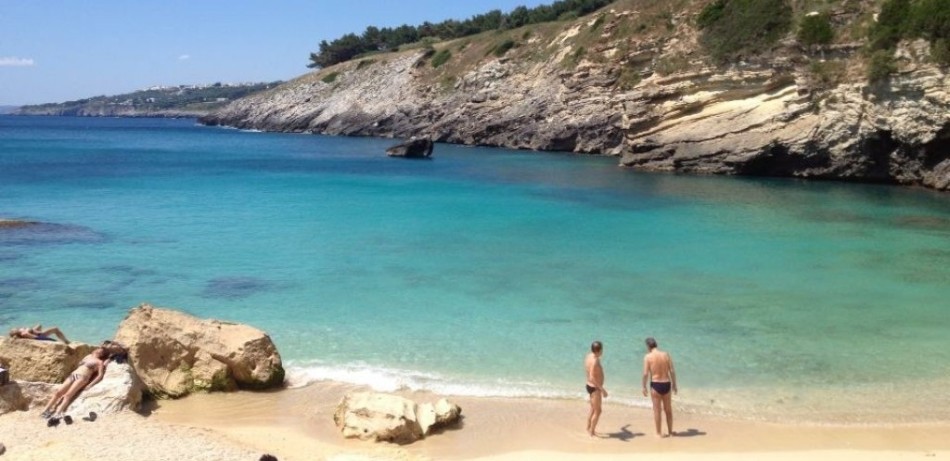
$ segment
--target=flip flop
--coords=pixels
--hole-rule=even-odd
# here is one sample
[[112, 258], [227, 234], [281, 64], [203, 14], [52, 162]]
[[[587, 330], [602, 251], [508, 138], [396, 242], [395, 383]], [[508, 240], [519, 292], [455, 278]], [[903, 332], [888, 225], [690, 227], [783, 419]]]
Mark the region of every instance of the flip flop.
[[60, 423], [60, 418], [56, 417], [52, 417], [47, 420], [47, 426], [50, 427], [55, 427], [59, 425]]
[[67, 415], [63, 417], [63, 421], [68, 425], [71, 425], [73, 422], [73, 420], [71, 416]]
[[91, 422], [96, 421], [98, 415], [94, 412], [90, 412], [88, 416], [81, 418], [85, 421], [87, 421]]

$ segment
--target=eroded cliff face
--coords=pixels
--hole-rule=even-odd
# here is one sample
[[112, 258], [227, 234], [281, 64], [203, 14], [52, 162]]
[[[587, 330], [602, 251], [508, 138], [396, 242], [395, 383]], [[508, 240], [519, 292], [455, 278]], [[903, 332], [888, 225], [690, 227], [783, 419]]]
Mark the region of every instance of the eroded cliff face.
[[[609, 10], [551, 35], [526, 38], [521, 49], [500, 58], [477, 49], [473, 62], [465, 62], [467, 44], [449, 43], [460, 62], [433, 70], [424, 51], [416, 50], [347, 63], [304, 76], [275, 89], [237, 101], [201, 120], [206, 123], [264, 130], [405, 138], [425, 135], [442, 142], [539, 150], [569, 151], [617, 156], [621, 165], [648, 170], [822, 178], [921, 185], [950, 191], [950, 73], [929, 63], [927, 42], [905, 43], [897, 53], [899, 71], [887, 82], [870, 85], [856, 69], [859, 44], [807, 52], [788, 39], [773, 55], [726, 66], [713, 66], [699, 52], [695, 31], [685, 16], [671, 19], [672, 33], [653, 39], [613, 39], [614, 32], [638, 12]], [[814, 63], [826, 56], [845, 67], [843, 76], [831, 85], [817, 85]], [[576, 38], [596, 27], [596, 34], [581, 49]]]

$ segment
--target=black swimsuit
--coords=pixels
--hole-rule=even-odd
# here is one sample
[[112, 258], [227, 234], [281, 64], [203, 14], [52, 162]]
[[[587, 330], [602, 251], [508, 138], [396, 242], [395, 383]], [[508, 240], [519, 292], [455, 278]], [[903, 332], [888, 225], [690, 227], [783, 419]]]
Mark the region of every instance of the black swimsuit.
[[651, 388], [659, 394], [661, 395], [665, 395], [669, 393], [671, 389], [671, 382], [651, 382]]
[[599, 390], [597, 389], [599, 388], [593, 387], [588, 384], [587, 386], [586, 384], [586, 389], [589, 395]]

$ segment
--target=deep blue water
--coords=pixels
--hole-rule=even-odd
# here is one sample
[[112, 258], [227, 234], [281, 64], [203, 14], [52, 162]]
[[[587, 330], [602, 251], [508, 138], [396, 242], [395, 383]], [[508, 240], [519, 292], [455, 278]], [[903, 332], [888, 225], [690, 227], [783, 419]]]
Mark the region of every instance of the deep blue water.
[[[826, 421], [950, 420], [950, 314], [950, 195], [910, 188], [787, 180], [645, 174], [621, 169], [609, 158], [437, 145], [433, 161], [410, 161], [384, 157], [391, 140], [256, 133], [198, 126], [191, 120], [0, 117], [0, 217], [40, 221], [41, 227], [0, 230], [0, 325], [58, 324], [73, 339], [90, 342], [110, 337], [129, 308], [143, 302], [255, 325], [273, 335], [297, 385], [321, 378], [366, 383], [384, 389], [404, 386], [460, 394], [582, 398], [582, 359], [592, 339], [604, 340], [608, 386], [614, 399], [637, 405], [643, 338], [651, 334], [674, 356], [681, 380], [680, 402], [696, 411]], [[905, 405], [929, 404], [907, 416]]]

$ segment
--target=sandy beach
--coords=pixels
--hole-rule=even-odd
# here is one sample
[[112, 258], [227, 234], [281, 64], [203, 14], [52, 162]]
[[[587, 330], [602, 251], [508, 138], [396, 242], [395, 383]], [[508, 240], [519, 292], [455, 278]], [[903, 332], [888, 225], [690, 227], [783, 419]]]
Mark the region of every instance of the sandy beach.
[[[660, 439], [652, 436], [652, 414], [645, 409], [607, 403], [599, 427], [602, 437], [591, 439], [582, 430], [587, 405], [583, 401], [457, 397], [450, 399], [463, 407], [464, 422], [460, 428], [449, 430], [407, 447], [342, 439], [331, 420], [340, 397], [355, 386], [324, 382], [299, 389], [289, 389], [276, 392], [195, 395], [181, 400], [156, 402], [144, 417], [136, 414], [106, 415], [93, 422], [77, 419], [73, 425], [47, 428], [36, 412], [8, 414], [0, 417], [0, 441], [7, 446], [6, 460], [62, 459], [217, 460], [258, 459], [262, 453], [272, 453], [282, 460], [475, 460], [496, 461], [519, 460], [601, 460], [658, 458], [668, 460], [731, 460], [852, 459], [856, 460], [943, 459], [950, 457], [950, 423], [881, 426], [788, 425], [723, 419], [683, 413], [676, 420], [677, 437]], [[423, 393], [404, 394], [420, 402], [436, 397]]]

